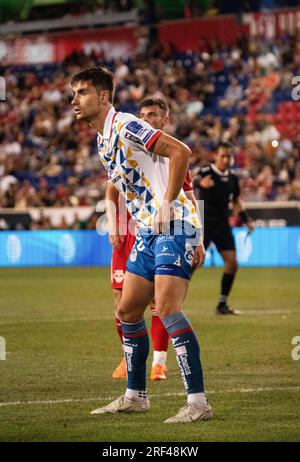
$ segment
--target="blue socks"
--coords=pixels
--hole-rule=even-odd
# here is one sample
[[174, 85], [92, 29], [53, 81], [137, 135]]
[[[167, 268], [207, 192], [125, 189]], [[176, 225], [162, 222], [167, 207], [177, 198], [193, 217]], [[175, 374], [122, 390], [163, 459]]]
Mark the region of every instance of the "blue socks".
[[127, 375], [127, 388], [133, 390], [146, 390], [146, 362], [149, 352], [149, 339], [145, 319], [135, 323], [129, 323], [121, 322], [123, 336], [124, 354], [125, 352]]
[[[166, 316], [162, 321], [170, 337], [176, 353], [176, 357], [184, 384], [188, 394], [204, 393], [203, 374], [200, 358], [200, 348], [195, 334], [191, 325], [182, 311]], [[129, 390], [135, 390], [140, 392], [146, 390], [146, 362], [149, 352], [149, 339], [145, 321], [144, 319], [135, 323], [129, 323], [121, 322], [123, 337], [124, 351], [126, 359], [127, 377], [127, 386]], [[144, 395], [136, 395], [140, 398], [144, 398]]]
[[161, 319], [170, 337], [176, 353], [176, 357], [184, 384], [188, 394], [195, 393], [204, 393], [203, 373], [200, 358], [200, 348], [195, 334], [191, 325], [183, 312], [181, 311], [169, 315], [162, 319]]

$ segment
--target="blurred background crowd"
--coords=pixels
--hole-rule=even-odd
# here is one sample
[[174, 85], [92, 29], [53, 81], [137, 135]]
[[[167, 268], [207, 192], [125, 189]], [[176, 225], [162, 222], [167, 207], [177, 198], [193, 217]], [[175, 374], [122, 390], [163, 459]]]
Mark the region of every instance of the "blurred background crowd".
[[[76, 122], [70, 102], [72, 97], [70, 77], [81, 68], [98, 65], [107, 67], [114, 73], [116, 82], [115, 106], [117, 110], [138, 114], [139, 102], [145, 97], [163, 97], [170, 105], [171, 119], [166, 131], [189, 145], [192, 151], [191, 166], [192, 177], [196, 178], [199, 169], [213, 159], [214, 150], [220, 141], [230, 141], [234, 147], [234, 167], [239, 174], [243, 200], [250, 202], [300, 200], [300, 103], [292, 101], [292, 78], [300, 74], [300, 36], [284, 36], [269, 43], [256, 40], [240, 39], [236, 46], [230, 47], [221, 43], [200, 41], [196, 50], [181, 53], [171, 44], [165, 45], [149, 40], [143, 40], [135, 58], [112, 60], [102, 52], [98, 54], [73, 53], [60, 64], [8, 67], [0, 69], [6, 81], [6, 101], [0, 102], [0, 208], [67, 207], [94, 205], [105, 196], [106, 176], [97, 155], [95, 132], [84, 122]], [[34, 225], [38, 229], [50, 228], [46, 219]], [[83, 228], [91, 225], [74, 220], [74, 226]]]

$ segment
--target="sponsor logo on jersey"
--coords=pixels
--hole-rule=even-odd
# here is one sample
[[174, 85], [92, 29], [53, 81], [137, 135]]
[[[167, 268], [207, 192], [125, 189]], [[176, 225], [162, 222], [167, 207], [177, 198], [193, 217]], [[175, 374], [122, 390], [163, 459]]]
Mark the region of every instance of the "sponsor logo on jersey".
[[130, 133], [126, 132], [125, 134], [125, 138], [128, 139], [133, 142], [142, 146], [143, 146], [142, 140], [141, 142], [140, 139]]
[[130, 260], [131, 262], [135, 262], [137, 258], [137, 250], [134, 248], [131, 253], [130, 256]]
[[126, 125], [126, 129], [131, 132], [135, 134], [137, 134], [144, 128], [141, 124], [136, 121], [133, 121]]
[[159, 237], [158, 235], [156, 242], [159, 243], [163, 241], [171, 241], [175, 239], [175, 236], [173, 235], [160, 235]]
[[[138, 132], [138, 136], [141, 138], [143, 137], [145, 133], [147, 133], [146, 137], [145, 137], [146, 139], [149, 133], [149, 129], [148, 128], [144, 128], [142, 129]], [[151, 130], [150, 133], [153, 133], [153, 130]], [[143, 140], [144, 142], [144, 139]]]
[[166, 252], [168, 249], [168, 247], [167, 246], [163, 246], [162, 252]]
[[179, 254], [178, 257], [174, 263], [174, 265], [179, 266], [177, 267], [181, 267], [181, 258]]
[[175, 254], [173, 253], [167, 252], [163, 252], [165, 253], [161, 253], [157, 254], [157, 257], [175, 257]]
[[122, 179], [123, 178], [119, 175], [114, 178], [111, 178], [111, 180], [113, 183], [114, 184], [118, 182], [118, 181]]
[[184, 257], [186, 261], [189, 265], [193, 265], [192, 264], [194, 253], [194, 249], [192, 245], [188, 243], [186, 243], [185, 246], [185, 252]]
[[118, 283], [119, 283], [123, 282], [124, 278], [124, 270], [115, 270], [113, 274], [113, 279]]

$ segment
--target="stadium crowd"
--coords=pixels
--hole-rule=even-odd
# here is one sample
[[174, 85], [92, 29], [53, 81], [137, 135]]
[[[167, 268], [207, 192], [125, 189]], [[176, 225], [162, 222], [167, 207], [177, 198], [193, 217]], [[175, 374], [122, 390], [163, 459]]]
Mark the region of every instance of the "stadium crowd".
[[280, 105], [291, 104], [298, 106], [291, 98], [293, 75], [300, 75], [300, 37], [276, 38], [272, 44], [243, 39], [234, 47], [200, 41], [197, 50], [184, 53], [176, 51], [171, 45], [151, 44], [141, 41], [138, 55], [134, 58], [111, 61], [108, 57], [75, 53], [59, 65], [12, 67], [0, 69], [6, 80], [6, 101], [0, 103], [0, 208], [53, 207], [93, 205], [105, 196], [106, 175], [97, 157], [95, 134], [84, 122], [75, 122], [71, 101], [70, 77], [80, 68], [97, 65], [106, 66], [114, 72], [117, 83], [115, 105], [118, 110], [137, 113], [139, 101], [146, 96], [163, 97], [169, 102], [172, 119], [166, 131], [188, 144], [192, 148], [191, 171], [195, 179], [200, 168], [212, 159], [215, 147], [221, 141], [230, 141], [234, 147], [234, 166], [240, 177], [243, 201], [300, 200], [300, 135], [294, 125], [284, 124], [279, 113]]

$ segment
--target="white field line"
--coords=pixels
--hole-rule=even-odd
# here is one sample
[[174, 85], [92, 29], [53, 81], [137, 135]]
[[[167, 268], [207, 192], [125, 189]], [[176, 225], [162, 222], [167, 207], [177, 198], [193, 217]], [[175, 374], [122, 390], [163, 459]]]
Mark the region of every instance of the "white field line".
[[[29, 405], [49, 405], [53, 404], [76, 403], [80, 403], [98, 401], [110, 401], [116, 398], [114, 397], [108, 396], [106, 397], [75, 398], [52, 400], [21, 401], [16, 401], [0, 402], [0, 407], [16, 406]], [[300, 391], [300, 384], [299, 386], [273, 387], [244, 388], [231, 389], [215, 391], [213, 390], [205, 392], [208, 394], [221, 394], [252, 393], [268, 392], [283, 391]], [[149, 395], [150, 398], [175, 397], [186, 396], [186, 393], [182, 392], [176, 393], [153, 394]]]
[[300, 314], [300, 309], [299, 312], [294, 311], [282, 310], [265, 310], [261, 309], [263, 310], [256, 310], [242, 311], [242, 315], [248, 316], [249, 315], [271, 315], [269, 314], [276, 315], [289, 315]]

